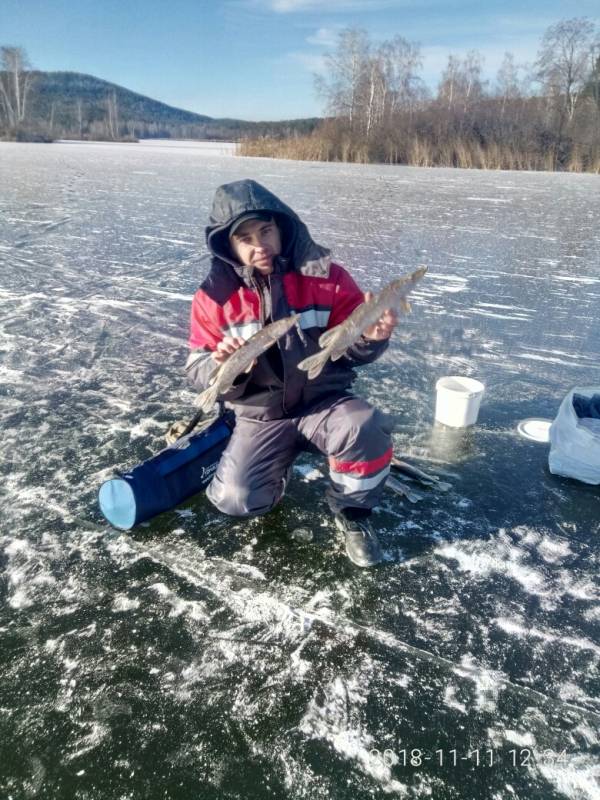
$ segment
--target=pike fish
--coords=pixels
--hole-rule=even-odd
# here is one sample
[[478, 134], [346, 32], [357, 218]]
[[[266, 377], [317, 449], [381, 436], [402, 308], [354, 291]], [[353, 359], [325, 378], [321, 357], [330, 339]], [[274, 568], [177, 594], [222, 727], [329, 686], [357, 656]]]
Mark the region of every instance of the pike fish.
[[423, 495], [415, 491], [391, 475], [387, 475], [385, 482], [385, 487], [389, 489], [395, 493], [408, 499], [411, 503], [415, 503], [422, 499]]
[[399, 473], [414, 481], [426, 486], [445, 492], [451, 488], [451, 484], [440, 480], [438, 476], [429, 474], [410, 464], [393, 456], [390, 466], [393, 472]]
[[206, 413], [211, 410], [219, 395], [229, 390], [238, 376], [251, 368], [253, 361], [270, 347], [290, 330], [294, 324], [298, 324], [300, 314], [293, 314], [266, 326], [253, 335], [239, 348], [232, 353], [212, 374], [209, 381], [209, 387], [198, 396], [197, 403]]
[[406, 297], [426, 273], [428, 267], [422, 266], [412, 273], [403, 276], [392, 282], [370, 300], [362, 303], [340, 324], [322, 334], [318, 341], [322, 350], [300, 362], [297, 367], [307, 372], [309, 379], [318, 377], [329, 358], [334, 361], [342, 357], [351, 346], [358, 340], [365, 329], [376, 323], [387, 308], [408, 313], [411, 309]]

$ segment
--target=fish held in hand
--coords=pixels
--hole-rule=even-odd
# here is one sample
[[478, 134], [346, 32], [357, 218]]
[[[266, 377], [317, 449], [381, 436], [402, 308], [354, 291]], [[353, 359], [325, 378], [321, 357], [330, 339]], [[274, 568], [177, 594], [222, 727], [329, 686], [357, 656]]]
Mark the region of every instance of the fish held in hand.
[[300, 314], [293, 314], [266, 326], [253, 335], [240, 347], [233, 352], [212, 374], [209, 383], [209, 387], [198, 396], [196, 404], [206, 412], [210, 410], [220, 395], [232, 388], [234, 382], [239, 375], [250, 370], [255, 359], [267, 350], [294, 326], [298, 324]]
[[334, 361], [342, 357], [351, 346], [361, 338], [362, 332], [376, 323], [387, 309], [408, 313], [410, 308], [407, 297], [427, 271], [427, 267], [421, 266], [416, 270], [391, 282], [378, 294], [360, 305], [340, 324], [322, 334], [318, 344], [324, 349], [298, 363], [298, 368], [308, 372], [309, 379], [317, 377], [329, 359]]

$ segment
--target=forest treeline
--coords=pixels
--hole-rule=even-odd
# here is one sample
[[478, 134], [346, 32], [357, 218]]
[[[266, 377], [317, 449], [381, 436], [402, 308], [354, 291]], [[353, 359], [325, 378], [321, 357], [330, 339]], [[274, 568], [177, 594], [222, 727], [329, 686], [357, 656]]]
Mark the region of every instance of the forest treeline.
[[483, 79], [483, 56], [475, 49], [462, 58], [452, 54], [434, 92], [427, 87], [421, 75], [423, 63], [419, 45], [398, 36], [375, 45], [363, 29], [349, 28], [340, 31], [335, 49], [326, 55], [324, 72], [316, 78], [316, 89], [324, 104], [324, 118], [254, 123], [231, 119], [217, 119], [177, 109], [91, 76], [66, 72], [45, 73], [33, 70], [23, 47], [0, 47], [0, 139], [51, 141], [58, 138], [128, 141], [153, 137], [240, 141], [240, 155], [331, 161], [511, 169], [591, 171], [600, 174], [600, 36], [593, 23], [581, 17], [561, 21], [546, 29], [533, 64], [520, 64], [507, 52], [493, 83]]
[[0, 50], [0, 138], [24, 141], [52, 141], [56, 139], [69, 139], [119, 141], [134, 141], [144, 138], [163, 138], [238, 141], [243, 137], [308, 135], [321, 120], [313, 119], [267, 122], [250, 122], [233, 119], [216, 119], [170, 106], [93, 76], [71, 72], [42, 72], [33, 69], [23, 48], [3, 46]]
[[324, 101], [327, 118], [311, 134], [247, 139], [240, 148], [240, 154], [313, 160], [510, 169], [592, 171], [600, 174], [600, 40], [593, 24], [585, 19], [568, 19], [549, 27], [542, 39], [535, 63], [528, 65], [517, 64], [513, 55], [507, 52], [492, 86], [482, 79], [483, 59], [478, 51], [470, 51], [463, 59], [451, 54], [435, 93], [428, 90], [420, 75], [422, 61], [419, 46], [399, 36], [374, 46], [365, 30], [348, 28], [340, 32], [335, 50], [326, 56], [324, 74], [316, 77], [317, 89]]

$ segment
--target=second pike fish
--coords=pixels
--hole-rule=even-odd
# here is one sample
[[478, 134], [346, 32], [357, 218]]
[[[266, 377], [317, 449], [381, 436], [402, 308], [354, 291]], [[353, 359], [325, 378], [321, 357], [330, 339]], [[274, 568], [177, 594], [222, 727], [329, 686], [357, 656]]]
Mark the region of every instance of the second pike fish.
[[408, 312], [410, 308], [406, 297], [426, 273], [428, 267], [422, 266], [413, 272], [392, 282], [370, 300], [362, 303], [349, 315], [345, 321], [322, 334], [319, 340], [319, 345], [323, 348], [320, 352], [305, 359], [298, 364], [298, 368], [308, 372], [309, 379], [314, 378], [320, 374], [328, 359], [334, 361], [342, 357], [351, 346], [359, 340], [364, 330], [376, 323], [387, 309]]
[[206, 413], [211, 410], [219, 395], [229, 390], [238, 376], [251, 368], [254, 360], [268, 349], [280, 338], [286, 334], [299, 319], [300, 314], [293, 314], [266, 326], [253, 335], [239, 348], [232, 353], [213, 373], [209, 382], [209, 387], [198, 396], [197, 403]]
[[411, 503], [415, 503], [422, 499], [423, 495], [413, 490], [404, 483], [398, 480], [391, 475], [387, 475], [385, 482], [385, 487], [389, 489], [398, 495], [406, 497]]
[[390, 466], [392, 470], [405, 476], [412, 480], [429, 487], [445, 492], [451, 488], [451, 484], [440, 480], [438, 476], [431, 475], [408, 463], [393, 456]]

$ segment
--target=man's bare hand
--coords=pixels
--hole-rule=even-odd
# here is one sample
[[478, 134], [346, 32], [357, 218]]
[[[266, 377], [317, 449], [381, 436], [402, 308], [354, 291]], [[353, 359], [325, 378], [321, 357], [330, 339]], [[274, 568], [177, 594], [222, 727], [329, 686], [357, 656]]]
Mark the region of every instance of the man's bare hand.
[[217, 345], [216, 349], [212, 354], [212, 359], [220, 365], [233, 353], [243, 345], [246, 341], [241, 337], [233, 337], [225, 336]]
[[[398, 316], [393, 309], [387, 309], [376, 323], [363, 331], [363, 336], [368, 339], [379, 341], [389, 339], [398, 322]], [[373, 298], [373, 292], [368, 292], [364, 294], [367, 302]]]
[[[216, 349], [212, 352], [211, 357], [219, 366], [225, 362], [234, 352], [245, 344], [245, 340], [241, 337], [233, 337], [225, 336], [217, 345]], [[245, 372], [249, 372], [256, 365], [256, 359], [255, 359]]]

